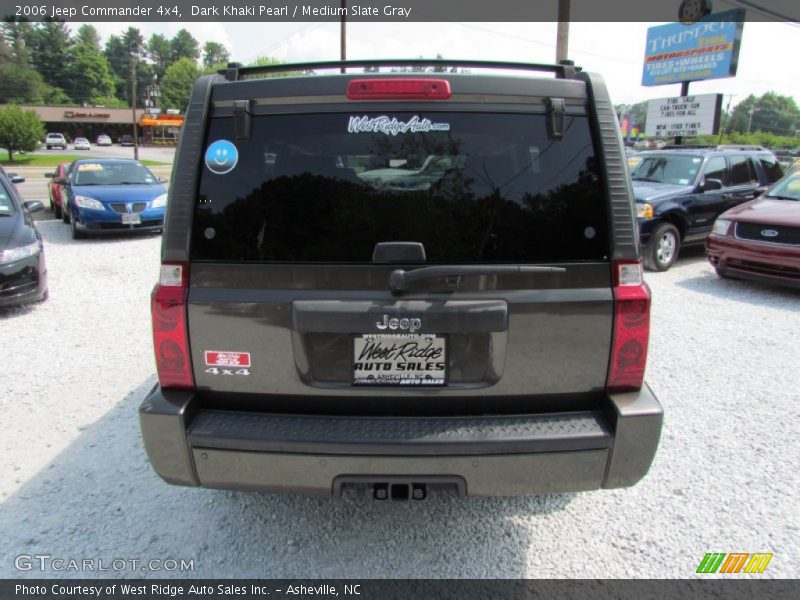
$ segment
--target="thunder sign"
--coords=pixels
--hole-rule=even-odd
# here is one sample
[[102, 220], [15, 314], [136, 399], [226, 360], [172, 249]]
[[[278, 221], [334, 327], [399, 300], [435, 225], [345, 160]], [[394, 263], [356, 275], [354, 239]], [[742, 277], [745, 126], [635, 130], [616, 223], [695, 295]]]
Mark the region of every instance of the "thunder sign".
[[674, 23], [648, 28], [644, 62], [642, 85], [652, 86], [691, 81], [735, 76], [736, 72], [744, 18], [744, 11], [738, 9], [710, 15], [689, 26], [678, 23]]

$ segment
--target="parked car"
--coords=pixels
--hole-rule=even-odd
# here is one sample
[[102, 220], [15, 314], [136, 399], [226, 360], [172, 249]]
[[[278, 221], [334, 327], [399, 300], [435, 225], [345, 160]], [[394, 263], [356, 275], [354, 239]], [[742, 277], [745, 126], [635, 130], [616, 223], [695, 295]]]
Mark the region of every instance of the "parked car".
[[62, 201], [66, 208], [73, 238], [81, 238], [87, 235], [128, 231], [160, 231], [164, 225], [164, 217], [167, 201], [166, 190], [158, 178], [138, 161], [125, 159], [82, 159], [72, 163], [68, 179], [56, 179], [62, 186]]
[[715, 218], [724, 211], [755, 197], [783, 176], [783, 172], [774, 155], [765, 149], [757, 151], [698, 149], [687, 146], [682, 149], [661, 150], [641, 153], [642, 159], [631, 174], [638, 218], [639, 232], [645, 263], [652, 270], [665, 271], [673, 265], [682, 246], [703, 242], [710, 231]]
[[[520, 495], [630, 486], [645, 476], [657, 448], [663, 410], [644, 380], [649, 330], [650, 299], [635, 238], [634, 208], [619, 131], [606, 125], [616, 117], [602, 78], [567, 66], [520, 66], [523, 76], [477, 74], [500, 63], [410, 61], [421, 67], [440, 66], [445, 72], [254, 78], [298, 69], [297, 65], [229, 69], [226, 76], [202, 76], [194, 86], [175, 164], [183, 179], [171, 187], [160, 275], [151, 299], [158, 383], [141, 404], [140, 420], [145, 449], [156, 472], [171, 484], [338, 495], [350, 487], [370, 488], [375, 499], [424, 499], [428, 487], [442, 486], [470, 495]], [[269, 97], [281, 111], [234, 111], [230, 97], [246, 105]], [[303, 73], [332, 65], [303, 65]], [[475, 74], [450, 72], [467, 65]], [[558, 78], [535, 77], [540, 70]]]
[[800, 171], [783, 178], [758, 198], [740, 205], [723, 213], [714, 223], [713, 229], [706, 242], [706, 253], [709, 261], [721, 277], [732, 277], [773, 283], [800, 288]]
[[45, 208], [40, 200], [23, 202], [13, 185], [4, 173], [0, 173], [0, 306], [39, 301], [47, 298], [47, 274], [42, 236], [37, 229], [31, 214]]
[[53, 148], [59, 148], [65, 150], [67, 149], [67, 142], [63, 134], [59, 133], [47, 133], [45, 140], [45, 145], [48, 151]]
[[84, 137], [77, 137], [74, 142], [74, 150], [90, 150], [91, 146], [89, 140]]
[[96, 141], [96, 145], [101, 146], [112, 146], [112, 141], [111, 139], [108, 135], [102, 134], [97, 137]]
[[134, 141], [133, 136], [129, 134], [126, 134], [121, 136], [119, 142], [121, 146], [132, 146], [134, 145]]
[[63, 162], [59, 164], [54, 172], [45, 173], [45, 177], [49, 178], [48, 186], [50, 209], [54, 214], [57, 219], [60, 218], [67, 222], [67, 213], [63, 210], [62, 197], [62, 190], [63, 184], [57, 182], [60, 180], [66, 180], [68, 176], [69, 162]]
[[626, 145], [625, 150], [627, 163], [630, 170], [634, 169], [637, 165], [641, 162], [642, 158], [641, 154], [630, 147]]

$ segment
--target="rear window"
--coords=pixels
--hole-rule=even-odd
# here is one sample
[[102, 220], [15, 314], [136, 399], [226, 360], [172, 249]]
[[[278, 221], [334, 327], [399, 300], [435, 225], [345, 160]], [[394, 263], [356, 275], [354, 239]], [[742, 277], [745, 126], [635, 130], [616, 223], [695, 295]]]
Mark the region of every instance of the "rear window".
[[193, 229], [192, 250], [193, 260], [368, 263], [378, 242], [411, 241], [424, 244], [428, 263], [522, 262], [592, 260], [608, 257], [608, 230], [603, 181], [599, 175], [587, 117], [566, 117], [564, 139], [549, 139], [544, 115], [452, 113], [350, 113], [255, 116], [249, 140], [235, 140], [233, 118], [214, 118], [209, 127]]
[[783, 175], [783, 170], [777, 159], [776, 159], [771, 156], [763, 155], [759, 155], [759, 158], [761, 165], [765, 172], [769, 183], [779, 180]]

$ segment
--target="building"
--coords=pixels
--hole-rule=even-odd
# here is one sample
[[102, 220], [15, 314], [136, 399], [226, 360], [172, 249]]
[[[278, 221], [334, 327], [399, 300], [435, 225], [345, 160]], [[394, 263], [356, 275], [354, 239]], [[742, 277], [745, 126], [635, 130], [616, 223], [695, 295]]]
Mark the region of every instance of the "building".
[[137, 124], [137, 134], [142, 143], [174, 144], [179, 137], [184, 117], [178, 114], [156, 115], [149, 112], [153, 109], [136, 108], [135, 113], [129, 108], [119, 108], [68, 106], [44, 106], [22, 105], [24, 109], [34, 110], [45, 125], [46, 133], [63, 133], [68, 140], [73, 140], [77, 137], [85, 137], [93, 142], [102, 134], [109, 135], [115, 143], [123, 134], [133, 134], [134, 113]]

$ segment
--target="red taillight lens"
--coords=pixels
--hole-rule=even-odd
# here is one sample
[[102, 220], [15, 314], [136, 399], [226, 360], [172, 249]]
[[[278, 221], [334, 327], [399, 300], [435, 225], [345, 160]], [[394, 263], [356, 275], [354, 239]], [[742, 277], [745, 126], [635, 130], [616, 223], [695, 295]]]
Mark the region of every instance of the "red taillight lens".
[[347, 98], [351, 100], [388, 100], [393, 99], [416, 100], [443, 100], [451, 98], [451, 93], [449, 81], [442, 79], [414, 78], [377, 78], [375, 79], [357, 79], [349, 81], [347, 91]]
[[155, 356], [159, 382], [162, 388], [185, 389], [192, 389], [194, 385], [190, 355], [189, 351], [186, 307], [188, 290], [188, 263], [170, 263], [162, 265], [160, 279], [153, 292], [151, 305]]
[[608, 391], [615, 392], [638, 390], [643, 385], [649, 339], [650, 291], [643, 279], [643, 273], [640, 261], [614, 261], [612, 267], [614, 271], [614, 323], [612, 349], [607, 383]]

